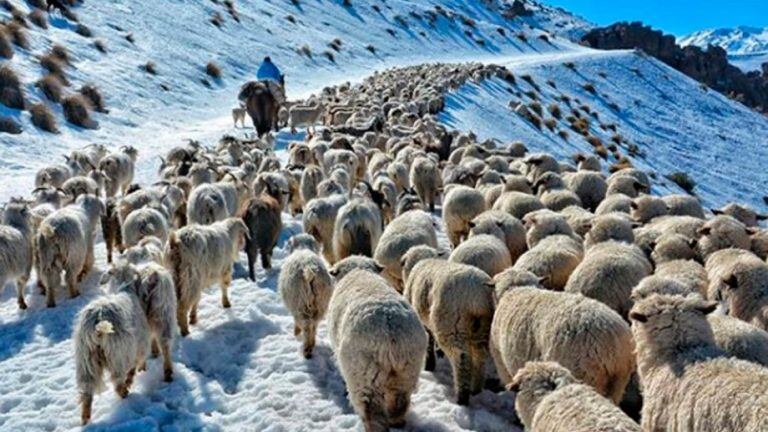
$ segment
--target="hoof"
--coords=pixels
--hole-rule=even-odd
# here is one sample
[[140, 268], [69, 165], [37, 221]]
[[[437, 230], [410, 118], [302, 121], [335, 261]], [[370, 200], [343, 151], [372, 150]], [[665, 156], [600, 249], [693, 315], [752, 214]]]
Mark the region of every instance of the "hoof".
[[47, 308], [52, 308], [56, 307], [56, 303], [54, 302], [50, 302], [48, 303], [47, 304]]
[[27, 308], [27, 304], [22, 300], [18, 302], [18, 305], [21, 310], [26, 310]]
[[173, 381], [173, 375], [172, 371], [165, 371], [164, 376], [164, 382], [165, 382], [169, 383]]

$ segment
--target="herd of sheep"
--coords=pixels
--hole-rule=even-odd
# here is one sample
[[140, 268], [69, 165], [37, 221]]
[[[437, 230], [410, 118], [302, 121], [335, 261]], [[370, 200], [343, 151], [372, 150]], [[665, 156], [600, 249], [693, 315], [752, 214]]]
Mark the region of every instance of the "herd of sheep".
[[[26, 309], [25, 292], [33, 268], [52, 308], [63, 272], [70, 297], [78, 296], [77, 284], [93, 270], [95, 241], [99, 224], [111, 267], [100, 278], [108, 288], [79, 313], [74, 333], [77, 384], [82, 402], [82, 423], [90, 421], [92, 401], [107, 371], [118, 395], [127, 396], [136, 372], [146, 368], [147, 357], [162, 355], [166, 382], [172, 380], [174, 335], [188, 336], [204, 289], [219, 284], [222, 307], [228, 308], [233, 266], [245, 250], [252, 280], [258, 265], [268, 270], [282, 229], [281, 213], [301, 214], [303, 233], [289, 239], [278, 279], [278, 292], [293, 317], [304, 357], [311, 358], [319, 324], [326, 318], [332, 348], [351, 403], [368, 432], [402, 426], [422, 370], [434, 370], [439, 352], [451, 363], [456, 402], [466, 406], [496, 375], [507, 390], [516, 392], [516, 413], [528, 431], [726, 431], [755, 432], [768, 430], [768, 232], [757, 227], [763, 215], [734, 203], [711, 213], [690, 195], [652, 196], [649, 175], [631, 166], [604, 176], [600, 158], [579, 153], [572, 162], [529, 151], [521, 142], [503, 146], [445, 128], [433, 116], [443, 109], [445, 93], [467, 82], [512, 74], [498, 66], [437, 64], [384, 71], [358, 84], [324, 89], [321, 94], [291, 108], [291, 127], [321, 121], [325, 127], [288, 146], [288, 164], [282, 164], [274, 152], [274, 138], [243, 140], [224, 136], [214, 149], [192, 142], [170, 150], [162, 162], [157, 183], [143, 186], [132, 184], [137, 151], [129, 146], [112, 152], [97, 144], [69, 154], [65, 163], [40, 170], [31, 198], [14, 198], [4, 207], [0, 238], [0, 282], [16, 281], [19, 308]], [[438, 245], [438, 232], [445, 232], [450, 245]], [[489, 356], [496, 373], [485, 374]]]

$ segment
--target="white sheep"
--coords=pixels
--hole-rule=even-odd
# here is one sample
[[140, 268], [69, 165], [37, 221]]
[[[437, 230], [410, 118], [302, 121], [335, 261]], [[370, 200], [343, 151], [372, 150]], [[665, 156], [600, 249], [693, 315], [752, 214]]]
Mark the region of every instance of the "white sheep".
[[662, 197], [667, 206], [668, 215], [689, 216], [701, 219], [705, 218], [704, 209], [696, 196], [677, 194], [669, 195]]
[[631, 205], [631, 215], [634, 220], [642, 224], [646, 224], [655, 218], [665, 216], [668, 214], [668, 208], [666, 203], [662, 198], [650, 195], [641, 195], [634, 199]]
[[463, 186], [458, 186], [451, 189], [446, 195], [442, 210], [443, 221], [446, 227], [446, 234], [454, 247], [458, 246], [460, 242], [468, 236], [470, 229], [470, 222], [485, 210], [485, 201], [483, 196], [478, 190]]
[[98, 166], [99, 170], [103, 171], [106, 177], [105, 187], [106, 197], [115, 197], [120, 190], [125, 195], [129, 186], [133, 180], [136, 160], [139, 152], [134, 148], [129, 146], [124, 146], [120, 152], [107, 155], [100, 161]]
[[311, 251], [315, 253], [320, 253], [321, 249], [320, 243], [312, 236], [309, 234], [303, 233], [301, 234], [297, 234], [288, 239], [285, 245], [285, 248], [288, 253], [292, 253], [299, 250], [305, 249]]
[[111, 293], [97, 298], [88, 304], [78, 315], [73, 334], [75, 357], [77, 386], [80, 394], [82, 425], [87, 424], [91, 418], [91, 410], [94, 394], [101, 389], [103, 372], [108, 371], [117, 394], [122, 398], [127, 397], [136, 372], [145, 368], [146, 355], [150, 349], [149, 327], [145, 313], [136, 291], [141, 279], [138, 272], [133, 266], [125, 266], [109, 277]]
[[725, 215], [721, 215], [713, 218], [705, 222], [698, 231], [701, 236], [698, 243], [701, 255], [705, 258], [719, 250], [729, 248], [735, 248], [747, 250], [751, 250], [751, 241], [750, 234], [745, 225], [733, 217]]
[[552, 235], [541, 241], [533, 248], [524, 253], [515, 263], [513, 267], [517, 270], [523, 270], [528, 271], [544, 279], [542, 283], [547, 289], [562, 291], [574, 270], [579, 266], [584, 256], [583, 245], [571, 236], [563, 235]]
[[580, 170], [580, 171], [563, 177], [567, 188], [577, 195], [585, 208], [591, 211], [595, 211], [600, 204], [605, 198], [607, 190], [607, 184], [604, 177], [598, 172]]
[[617, 313], [598, 301], [576, 294], [549, 291], [539, 288], [540, 278], [529, 272], [510, 269], [494, 277], [497, 305], [491, 329], [490, 350], [502, 383], [509, 383], [520, 369], [529, 361], [555, 361], [567, 368], [575, 377], [596, 389], [598, 393], [618, 404], [634, 369], [633, 343], [629, 326]]
[[190, 195], [187, 206], [187, 218], [189, 223], [194, 224], [209, 225], [215, 222], [220, 221], [232, 216], [229, 212], [227, 203], [227, 199], [220, 189], [213, 184], [201, 184], [194, 189]]
[[365, 430], [369, 432], [383, 432], [392, 427], [403, 427], [410, 402], [410, 397], [417, 387], [419, 375], [423, 367], [427, 346], [427, 335], [412, 307], [381, 277], [369, 271], [356, 269], [345, 275], [337, 284], [332, 295], [328, 312], [328, 329], [332, 346], [353, 407], [363, 421]]
[[44, 219], [39, 228], [35, 238], [35, 247], [38, 276], [46, 290], [48, 307], [55, 307], [55, 293], [60, 283], [62, 270], [66, 275], [66, 283], [70, 297], [75, 297], [79, 295], [76, 284], [84, 279], [91, 271], [94, 261], [94, 237], [96, 228], [104, 211], [104, 206], [97, 196], [90, 195], [81, 195], [76, 202], [57, 211]]
[[643, 252], [635, 245], [611, 241], [607, 241], [594, 246], [587, 251], [583, 260], [571, 275], [565, 288], [565, 292], [577, 293], [602, 302], [618, 312], [621, 316], [626, 317], [632, 305], [631, 291], [642, 279], [652, 274], [653, 268]]
[[163, 213], [164, 208], [145, 207], [130, 213], [121, 226], [122, 234], [122, 243], [124, 247], [130, 247], [135, 245], [142, 239], [148, 236], [153, 236], [159, 238], [164, 244], [167, 239], [169, 227], [167, 215]]
[[319, 184], [323, 179], [323, 172], [321, 168], [315, 165], [310, 165], [305, 167], [302, 173], [300, 184], [300, 194], [302, 202], [306, 205], [311, 200], [317, 196], [317, 188]]
[[597, 216], [592, 219], [589, 230], [585, 236], [585, 241], [584, 246], [588, 249], [597, 244], [608, 241], [613, 241], [629, 243], [633, 243], [635, 240], [633, 229], [633, 223], [622, 213], [613, 213]]
[[326, 313], [332, 293], [333, 282], [323, 260], [316, 253], [309, 250], [300, 250], [290, 254], [283, 263], [278, 279], [278, 291], [284, 303], [294, 318], [294, 334], [297, 336], [303, 333], [303, 354], [305, 358], [311, 358], [315, 343], [315, 336], [318, 325]]
[[616, 193], [617, 194], [607, 195], [603, 201], [598, 205], [594, 212], [596, 216], [616, 212], [630, 214], [631, 210], [632, 198], [624, 194]]
[[0, 228], [0, 289], [2, 289], [9, 280], [15, 280], [17, 292], [17, 302], [20, 309], [26, 309], [27, 305], [24, 298], [24, 290], [29, 279], [33, 263], [33, 229], [30, 209], [26, 203], [13, 201], [5, 205], [2, 214], [3, 219]]
[[641, 427], [617, 407], [598, 393], [593, 388], [578, 381], [569, 370], [555, 362], [530, 362], [518, 372], [508, 389], [516, 392], [515, 405], [516, 411], [527, 431], [536, 432], [595, 432], [599, 431], [624, 432], [641, 432]]
[[220, 283], [222, 307], [229, 308], [228, 288], [231, 282], [233, 262], [237, 261], [239, 251], [244, 247], [248, 229], [244, 222], [238, 218], [231, 218], [209, 225], [191, 225], [170, 233], [164, 253], [166, 266], [171, 270], [178, 299], [177, 317], [182, 337], [189, 335], [189, 324], [197, 324], [197, 308], [203, 289], [216, 282]]
[[473, 266], [483, 271], [487, 274], [492, 277], [498, 273], [512, 266], [508, 248], [503, 241], [492, 235], [483, 234], [471, 237], [454, 249], [449, 258], [451, 262], [461, 263]]
[[442, 185], [440, 174], [436, 163], [429, 158], [425, 157], [419, 157], [414, 160], [410, 170], [409, 179], [410, 183], [418, 195], [424, 206], [429, 208], [430, 213], [434, 211], [436, 201], [438, 197], [440, 189]]
[[698, 431], [753, 432], [768, 430], [768, 370], [750, 362], [725, 357], [723, 352], [716, 346], [709, 324], [705, 317], [716, 309], [717, 303], [702, 300], [696, 296], [682, 297], [655, 294], [637, 303], [630, 313], [638, 361], [638, 370], [643, 391], [642, 428], [646, 431]]
[[518, 219], [522, 219], [529, 213], [546, 208], [543, 204], [537, 197], [522, 192], [512, 191], [510, 192], [503, 192], [494, 205], [492, 210], [499, 210], [507, 213]]
[[[707, 260], [707, 269], [710, 276], [710, 283], [709, 292], [713, 299], [723, 301], [727, 308], [729, 315], [738, 318], [764, 330], [768, 330], [768, 264], [747, 251], [747, 254], [724, 259], [730, 263], [716, 266], [717, 253]], [[730, 252], [727, 249], [720, 252]]]
[[727, 215], [734, 218], [748, 227], [757, 227], [760, 221], [768, 220], [768, 216], [761, 214], [759, 214], [749, 206], [730, 203], [721, 209], [712, 209], [712, 212], [716, 215]]
[[424, 245], [437, 248], [437, 240], [434, 223], [431, 216], [426, 212], [419, 210], [411, 210], [395, 218], [385, 229], [381, 236], [373, 257], [376, 262], [384, 268], [383, 275], [401, 293], [403, 286], [401, 260], [404, 254], [413, 246]]
[[372, 256], [375, 250], [382, 232], [382, 223], [380, 211], [372, 201], [357, 198], [350, 201], [339, 209], [334, 225], [333, 240], [334, 251], [337, 261], [352, 255], [359, 255]]
[[413, 306], [428, 332], [430, 339], [428, 350], [427, 365], [434, 368], [434, 342], [443, 351], [450, 362], [453, 370], [454, 388], [459, 405], [468, 405], [470, 396], [481, 392], [485, 379], [485, 364], [491, 321], [493, 317], [493, 292], [488, 275], [474, 267], [439, 259], [427, 258], [415, 264], [409, 274], [403, 295]]
[[571, 227], [564, 216], [558, 213], [546, 209], [533, 212], [526, 215], [523, 219], [523, 221], [527, 230], [526, 239], [529, 248], [535, 247], [539, 242], [547, 237], [554, 235], [564, 235], [573, 237], [576, 241], [582, 241], [574, 233]]
[[340, 194], [333, 194], [327, 197], [320, 197], [310, 200], [305, 207], [302, 217], [302, 223], [303, 231], [311, 235], [321, 244], [323, 256], [331, 264], [335, 263], [336, 259], [333, 244], [333, 235], [336, 219], [339, 211], [347, 202], [347, 196]]

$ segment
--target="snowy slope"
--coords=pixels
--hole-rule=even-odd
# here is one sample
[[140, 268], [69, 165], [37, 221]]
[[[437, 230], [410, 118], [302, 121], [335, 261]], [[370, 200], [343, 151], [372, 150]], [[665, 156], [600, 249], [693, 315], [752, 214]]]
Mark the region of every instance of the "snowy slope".
[[745, 71], [760, 71], [763, 63], [768, 62], [768, 28], [760, 28], [742, 26], [735, 28], [714, 29], [701, 31], [677, 39], [681, 46], [693, 45], [705, 48], [710, 45], [719, 46], [725, 49], [728, 53], [730, 61], [735, 65]]
[[[617, 124], [619, 133], [627, 142], [638, 146], [642, 156], [630, 158], [637, 167], [656, 174], [657, 192], [681, 191], [662, 176], [679, 171], [686, 172], [698, 183], [697, 192], [707, 207], [719, 206], [731, 201], [742, 202], [762, 209], [765, 205], [762, 200], [768, 175], [762, 167], [768, 158], [768, 119], [712, 91], [705, 90], [696, 82], [655, 60], [632, 52], [613, 51], [609, 52], [580, 52], [499, 61], [516, 73], [521, 91], [531, 90], [531, 85], [518, 78], [529, 73], [543, 92], [542, 104], [546, 107], [562, 94], [581, 100], [574, 107], [585, 104], [598, 113], [599, 120], [593, 119], [592, 133], [608, 144], [614, 131], [599, 129], [598, 124]], [[448, 98], [446, 111], [441, 114], [442, 121], [453, 128], [474, 131], [482, 138], [497, 138], [504, 141], [521, 140], [532, 150], [549, 152], [567, 159], [576, 151], [591, 152], [592, 148], [584, 139], [569, 129], [570, 137], [567, 142], [545, 128], [541, 131], [514, 113], [508, 106], [510, 100], [530, 102], [525, 96], [521, 98], [510, 94], [509, 85], [496, 79], [479, 85], [467, 85]], [[596, 96], [581, 87], [588, 82], [593, 83], [597, 91]], [[564, 62], [575, 63], [575, 70], [566, 69]], [[557, 129], [568, 129], [565, 122], [560, 121]], [[555, 81], [557, 89], [545, 84], [549, 80]], [[569, 110], [560, 103], [566, 116]]]
[[[0, 134], [0, 177], [14, 176], [15, 183], [0, 183], [0, 200], [29, 191], [35, 171], [45, 164], [61, 160], [62, 153], [91, 142], [138, 146], [146, 173], [156, 166], [156, 156], [190, 135], [202, 123], [225, 116], [236, 101], [237, 88], [254, 75], [259, 61], [268, 53], [286, 74], [289, 98], [304, 96], [327, 85], [359, 78], [375, 70], [391, 66], [439, 60], [470, 60], [572, 49], [572, 45], [561, 37], [548, 43], [535, 37], [543, 32], [530, 30], [530, 24], [540, 28], [573, 28], [579, 21], [563, 11], [542, 7], [537, 16], [511, 22], [502, 17], [497, 1], [428, 0], [354, 1], [346, 8], [341, 0], [283, 0], [235, 2], [240, 22], [234, 22], [221, 3], [178, 0], [162, 1], [117, 0], [108, 2], [89, 1], [74, 9], [80, 19], [95, 35], [87, 39], [74, 32], [74, 24], [55, 14], [47, 31], [30, 26], [31, 50], [19, 50], [9, 63], [21, 75], [30, 101], [44, 99], [33, 84], [43, 73], [36, 59], [54, 42], [68, 47], [75, 61], [68, 71], [73, 91], [85, 82], [99, 85], [107, 99], [108, 115], [96, 114], [99, 130], [84, 130], [62, 124], [60, 136], [38, 131], [31, 125], [28, 114], [0, 107], [0, 114], [20, 118], [24, 132], [17, 136]], [[214, 60], [223, 69], [223, 78], [218, 82], [205, 76], [204, 66]], [[149, 75], [140, 68], [151, 60], [157, 65], [158, 76]], [[94, 38], [105, 41], [109, 53], [101, 54], [92, 46]], [[214, 12], [225, 18], [220, 29], [209, 22]], [[340, 52], [335, 52], [327, 45], [338, 37], [342, 43]], [[523, 30], [530, 33], [528, 42], [521, 42], [514, 34]], [[10, 0], [20, 11], [30, 10], [23, 0]], [[312, 59], [297, 52], [304, 45], [312, 51]], [[0, 9], [0, 17], [8, 17], [8, 12]], [[333, 53], [333, 62], [322, 53]], [[125, 40], [132, 33], [135, 43]], [[438, 4], [444, 13], [435, 13]], [[365, 49], [371, 44], [376, 53]]]

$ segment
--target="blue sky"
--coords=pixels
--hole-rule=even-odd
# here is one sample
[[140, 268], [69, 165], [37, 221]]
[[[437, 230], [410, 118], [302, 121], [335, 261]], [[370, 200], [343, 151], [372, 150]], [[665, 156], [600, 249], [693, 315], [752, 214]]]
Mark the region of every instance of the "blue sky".
[[710, 28], [733, 27], [741, 25], [760, 27], [768, 27], [768, 0], [570, 0], [543, 0], [547, 4], [559, 6], [578, 14], [599, 25], [607, 25], [619, 21], [642, 21], [666, 32], [681, 36], [696, 31]]

